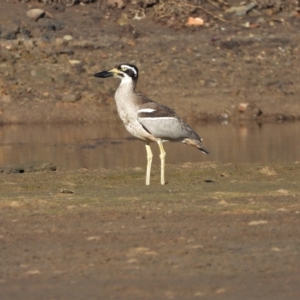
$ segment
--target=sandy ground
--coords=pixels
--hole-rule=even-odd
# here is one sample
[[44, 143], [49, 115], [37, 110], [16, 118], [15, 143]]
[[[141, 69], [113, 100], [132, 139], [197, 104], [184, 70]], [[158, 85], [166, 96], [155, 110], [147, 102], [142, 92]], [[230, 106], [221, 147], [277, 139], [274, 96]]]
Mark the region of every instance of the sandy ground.
[[[252, 164], [247, 165], [210, 163], [167, 166], [167, 186], [159, 185], [159, 170], [154, 166], [151, 187], [144, 186], [144, 170], [140, 169], [51, 172], [40, 172], [0, 175], [0, 289], [1, 299], [267, 299], [298, 299], [300, 295], [300, 233], [299, 224], [300, 164], [296, 162], [291, 164], [272, 165]], [[127, 10], [97, 10], [97, 3], [69, 7], [36, 5], [47, 10], [52, 16], [34, 22], [25, 15], [31, 4], [9, 1], [1, 4], [0, 120], [1, 124], [49, 122], [90, 122], [117, 119], [113, 95], [118, 82], [111, 80], [96, 80], [91, 75], [123, 61], [136, 63], [141, 71], [139, 89], [154, 99], [175, 109], [185, 119], [240, 121], [246, 119], [262, 122], [299, 118], [299, 71], [298, 64], [300, 52], [299, 17], [273, 21], [278, 16], [262, 15], [267, 22], [256, 28], [246, 28], [240, 25], [257, 18], [252, 16], [232, 17], [234, 21], [201, 29], [182, 28], [178, 29], [155, 23], [149, 18], [138, 21], [131, 19]]]

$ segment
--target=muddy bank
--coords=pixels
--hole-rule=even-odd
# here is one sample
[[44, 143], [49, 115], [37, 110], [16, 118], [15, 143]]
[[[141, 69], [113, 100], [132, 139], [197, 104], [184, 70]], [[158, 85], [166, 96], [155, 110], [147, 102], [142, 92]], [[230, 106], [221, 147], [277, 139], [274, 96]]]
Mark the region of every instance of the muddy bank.
[[279, 165], [222, 165], [207, 163], [192, 166], [188, 164], [179, 167], [167, 166], [168, 186], [159, 186], [159, 169], [154, 167], [151, 187], [144, 186], [144, 170], [55, 172], [1, 175], [0, 216], [0, 243], [1, 247], [0, 274], [1, 299], [45, 299], [62, 298], [67, 299], [98, 298], [113, 299], [222, 299], [296, 299], [299, 294], [299, 201], [300, 171], [299, 164]]
[[[296, 66], [300, 55], [298, 27], [300, 21], [298, 17], [283, 15], [285, 22], [272, 21], [275, 17], [262, 13], [261, 17], [267, 21], [256, 28], [247, 28], [242, 25], [244, 21], [253, 20], [254, 16], [242, 16], [230, 15], [227, 22], [218, 21], [202, 28], [194, 28], [183, 27], [179, 29], [154, 20], [151, 16], [137, 20], [132, 17], [129, 10], [122, 11], [115, 8], [97, 10], [97, 3], [60, 8], [55, 4], [43, 6], [37, 2], [23, 3], [6, 2], [1, 4], [1, 35], [0, 44], [1, 50], [0, 73], [0, 123], [96, 122], [100, 120], [108, 120], [117, 118], [113, 95], [118, 84], [117, 80], [101, 80], [91, 77], [95, 72], [110, 68], [119, 62], [130, 62], [136, 64], [140, 70], [138, 90], [146, 94], [154, 100], [172, 107], [186, 120], [228, 120], [253, 119], [261, 121], [292, 120], [299, 119], [298, 99], [299, 89], [299, 70]], [[32, 7], [44, 8], [50, 16], [33, 21], [25, 13]]]

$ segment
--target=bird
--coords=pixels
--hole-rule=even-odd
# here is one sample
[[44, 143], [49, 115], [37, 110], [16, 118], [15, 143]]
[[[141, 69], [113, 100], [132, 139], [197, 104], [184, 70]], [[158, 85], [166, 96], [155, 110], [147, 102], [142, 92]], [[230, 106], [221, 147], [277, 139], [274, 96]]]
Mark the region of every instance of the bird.
[[122, 63], [107, 71], [102, 71], [94, 74], [94, 77], [101, 78], [107, 78], [112, 77], [122, 79], [117, 89], [114, 96], [119, 116], [124, 124], [127, 131], [135, 137], [145, 142], [147, 157], [146, 180], [146, 185], [150, 185], [150, 175], [153, 155], [150, 147], [150, 143], [157, 142], [160, 151], [161, 171], [161, 184], [165, 186], [165, 159], [166, 153], [163, 146], [163, 142], [182, 142], [188, 145], [195, 147], [205, 154], [209, 153], [202, 145], [202, 138], [170, 108], [154, 101], [142, 94], [136, 91], [136, 87], [139, 76], [138, 68], [135, 65], [127, 63]]

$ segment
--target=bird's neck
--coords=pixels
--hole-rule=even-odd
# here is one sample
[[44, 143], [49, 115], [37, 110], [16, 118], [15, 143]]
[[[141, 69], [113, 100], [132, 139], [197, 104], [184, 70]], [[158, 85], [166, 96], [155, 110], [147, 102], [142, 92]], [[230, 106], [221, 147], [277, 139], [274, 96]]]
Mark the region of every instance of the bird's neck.
[[129, 116], [135, 116], [136, 114], [136, 107], [135, 86], [135, 82], [131, 80], [123, 79], [120, 84], [115, 94], [115, 100], [117, 107], [118, 113], [123, 122], [129, 122], [125, 120], [127, 120]]
[[136, 82], [134, 81], [130, 78], [123, 78], [116, 92], [116, 97], [121, 96], [123, 96], [123, 98], [126, 94], [126, 98], [130, 99], [132, 94], [136, 91], [135, 90]]
[[123, 86], [122, 87], [122, 88], [130, 90], [130, 88], [133, 92], [135, 89], [136, 83], [137, 82], [131, 79], [133, 78], [130, 78], [126, 77], [122, 79], [119, 87]]

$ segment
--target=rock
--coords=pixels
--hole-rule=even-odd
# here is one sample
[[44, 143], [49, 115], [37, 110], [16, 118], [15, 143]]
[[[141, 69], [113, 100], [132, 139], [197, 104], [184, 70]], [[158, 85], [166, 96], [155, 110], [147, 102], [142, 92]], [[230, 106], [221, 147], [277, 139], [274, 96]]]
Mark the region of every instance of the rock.
[[254, 17], [258, 17], [262, 15], [262, 14], [259, 10], [255, 9], [253, 9], [247, 13], [249, 14], [247, 15]]
[[72, 65], [76, 65], [81, 64], [81, 61], [79, 60], [69, 60], [69, 63]]
[[60, 188], [60, 193], [69, 194], [71, 194], [76, 193], [74, 191], [69, 189], [63, 188], [61, 190]]
[[65, 40], [62, 38], [56, 38], [54, 44], [59, 47], [67, 44]]
[[241, 113], [244, 113], [245, 111], [249, 105], [249, 103], [239, 103], [238, 107], [238, 111]]
[[239, 6], [234, 6], [226, 10], [226, 13], [236, 13], [236, 15], [241, 16], [245, 15], [250, 11], [258, 5], [255, 3], [248, 3], [250, 4]]
[[187, 22], [186, 25], [189, 26], [202, 26], [204, 25], [204, 21], [203, 19], [198, 17], [194, 18], [193, 17], [189, 17]]
[[263, 9], [262, 11], [264, 15], [268, 16], [272, 16], [274, 13], [273, 9], [271, 8], [267, 8], [269, 9]]
[[209, 80], [205, 80], [204, 85], [204, 86], [209, 87], [215, 87], [219, 84], [218, 83], [216, 80], [212, 79], [207, 79]]
[[238, 112], [240, 113], [239, 118], [243, 118], [250, 119], [258, 117], [262, 115], [263, 113], [261, 109], [257, 106], [256, 105], [245, 102], [242, 102], [238, 104]]
[[123, 26], [130, 24], [128, 18], [127, 14], [122, 13], [121, 17], [117, 19], [117, 24], [122, 27]]
[[52, 163], [47, 162], [35, 161], [36, 162], [32, 162], [22, 163], [18, 164], [0, 168], [0, 173], [10, 174], [12, 173], [39, 172], [52, 171], [56, 171], [56, 166]]
[[31, 19], [35, 21], [37, 21], [39, 19], [44, 17], [45, 15], [45, 11], [43, 9], [37, 8], [33, 8], [35, 9], [29, 9], [31, 10], [27, 11], [26, 15]]
[[66, 35], [62, 38], [64, 39], [62, 40], [69, 41], [73, 40], [73, 37], [70, 35]]
[[121, 9], [125, 8], [126, 5], [125, 4], [123, 0], [108, 0], [107, 2], [107, 6], [113, 8], [117, 7], [117, 8]]
[[74, 92], [72, 93], [64, 93], [61, 97], [61, 101], [66, 102], [73, 103], [81, 99], [81, 94], [78, 92]]

